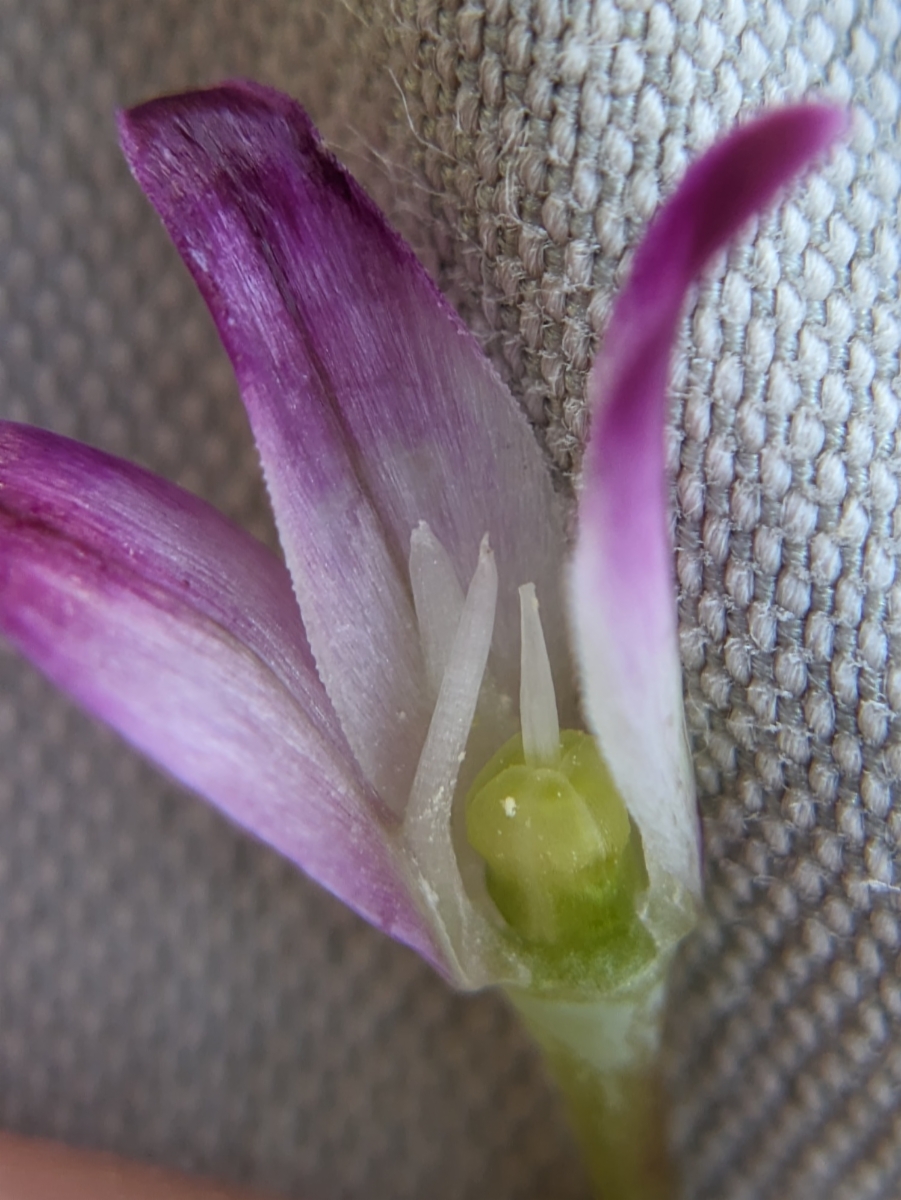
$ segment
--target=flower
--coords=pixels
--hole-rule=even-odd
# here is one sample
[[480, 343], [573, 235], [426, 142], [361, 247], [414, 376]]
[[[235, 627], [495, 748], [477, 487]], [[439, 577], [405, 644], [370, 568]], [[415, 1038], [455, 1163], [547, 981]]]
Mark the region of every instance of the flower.
[[[682, 707], [663, 459], [666, 374], [685, 291], [709, 257], [839, 130], [844, 117], [817, 105], [788, 108], [741, 129], [699, 161], [651, 227], [611, 321], [591, 384], [595, 416], [579, 501], [579, 529], [567, 598], [563, 509], [537, 442], [510, 394], [406, 247], [320, 141], [308, 118], [294, 102], [254, 84], [231, 85], [151, 102], [121, 116], [120, 131], [128, 161], [201, 289], [233, 363], [261, 457], [287, 566], [203, 502], [134, 466], [34, 428], [0, 423], [0, 629], [52, 679], [170, 772], [293, 860], [378, 927], [414, 948], [458, 986], [538, 987], [549, 969], [539, 943], [559, 930], [575, 894], [560, 861], [577, 861], [588, 891], [605, 889], [635, 825], [643, 852], [629, 869], [628, 888], [643, 895], [641, 923], [662, 951], [686, 930], [701, 889], [697, 818]], [[564, 758], [577, 775], [593, 752], [559, 732], [586, 726], [606, 761], [604, 809], [577, 794], [547, 837], [530, 838], [531, 814], [545, 811], [538, 783], [560, 789]], [[534, 876], [551, 888], [551, 900], [536, 899]], [[507, 818], [520, 840], [497, 841]], [[567, 630], [568, 603], [576, 662], [573, 670]], [[512, 771], [525, 791], [507, 793]]]

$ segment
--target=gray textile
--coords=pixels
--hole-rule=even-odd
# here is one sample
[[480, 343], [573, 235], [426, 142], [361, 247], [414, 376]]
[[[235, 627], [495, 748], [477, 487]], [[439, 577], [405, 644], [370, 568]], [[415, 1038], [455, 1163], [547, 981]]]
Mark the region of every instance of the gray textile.
[[[244, 73], [292, 90], [414, 243], [499, 361], [565, 472], [584, 438], [584, 371], [637, 236], [690, 157], [746, 110], [818, 89], [859, 106], [851, 142], [716, 269], [684, 326], [671, 441], [683, 658], [705, 824], [710, 914], [680, 960], [667, 1036], [674, 1139], [691, 1200], [892, 1197], [901, 1191], [901, 1006], [894, 797], [901, 774], [901, 590], [897, 590], [899, 354], [899, 8], [888, 0], [807, 6], [798, 0], [647, 3], [571, 0], [406, 0], [317, 4], [312, 0], [0, 0], [0, 415], [45, 425], [140, 462], [201, 493], [263, 538], [273, 538], [251, 443], [227, 364], [198, 297], [124, 168], [113, 140], [112, 108], [157, 93]], [[557, 1100], [525, 1038], [496, 997], [454, 998], [410, 953], [389, 943], [85, 719], [4, 648], [0, 660], [0, 1124], [255, 1183], [301, 1197], [584, 1197], [588, 1194]]]

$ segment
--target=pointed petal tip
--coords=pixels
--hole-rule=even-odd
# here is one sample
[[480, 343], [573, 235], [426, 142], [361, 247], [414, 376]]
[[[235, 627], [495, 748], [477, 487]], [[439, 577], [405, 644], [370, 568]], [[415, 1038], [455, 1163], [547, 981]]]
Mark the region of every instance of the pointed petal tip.
[[652, 855], [697, 894], [701, 885], [691, 763], [685, 748], [671, 550], [667, 528], [664, 447], [667, 381], [674, 338], [687, 290], [712, 257], [755, 215], [775, 201], [782, 189], [849, 132], [850, 114], [845, 108], [823, 103], [801, 103], [763, 114], [734, 130], [698, 159], [653, 221], [636, 253], [627, 285], [618, 299], [589, 386], [594, 419], [583, 471], [579, 534], [570, 581], [571, 612], [582, 668], [585, 711]]
[[630, 334], [640, 315], [671, 316], [681, 305], [687, 284], [750, 218], [774, 203], [782, 189], [829, 150], [850, 128], [850, 111], [839, 106], [815, 102], [803, 102], [759, 114], [728, 133], [695, 161], [676, 190], [654, 218], [635, 255], [627, 286], [618, 300], [610, 326], [615, 346]]

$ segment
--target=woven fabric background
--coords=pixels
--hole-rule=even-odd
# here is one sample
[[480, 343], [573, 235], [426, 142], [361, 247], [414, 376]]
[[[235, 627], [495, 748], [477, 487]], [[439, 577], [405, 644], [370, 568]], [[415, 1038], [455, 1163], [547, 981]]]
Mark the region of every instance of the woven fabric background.
[[[588, 0], [196, 1], [0, 0], [0, 414], [48, 426], [149, 466], [204, 495], [266, 540], [273, 538], [250, 439], [226, 362], [198, 297], [120, 161], [111, 121], [114, 106], [238, 72], [292, 90], [422, 254], [508, 376], [565, 480], [584, 440], [584, 374], [637, 237], [692, 155], [760, 104], [820, 91], [856, 106], [850, 142], [712, 271], [684, 325], [670, 442], [686, 692], [705, 821], [710, 914], [680, 960], [666, 1041], [675, 1146], [691, 1200], [895, 1197], [901, 1190], [901, 988], [895, 797], [901, 774], [901, 582], [894, 579], [901, 520], [898, 497], [901, 14], [896, 3]], [[404, 1196], [583, 1199], [588, 1193], [556, 1098], [526, 1040], [496, 997], [455, 998], [420, 964], [158, 775], [0, 648], [0, 1123], [310, 1197]]]

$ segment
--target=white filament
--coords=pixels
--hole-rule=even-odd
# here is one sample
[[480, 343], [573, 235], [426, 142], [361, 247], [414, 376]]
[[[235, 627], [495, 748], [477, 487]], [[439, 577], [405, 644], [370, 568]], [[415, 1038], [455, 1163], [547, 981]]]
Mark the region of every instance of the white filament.
[[553, 762], [559, 753], [560, 735], [556, 698], [550, 664], [540, 618], [535, 586], [532, 582], [519, 587], [521, 619], [521, 655], [520, 714], [525, 761], [531, 767]]
[[428, 686], [433, 700], [437, 697], [449, 659], [464, 603], [464, 596], [449, 556], [426, 523], [421, 521], [412, 532], [409, 565], [414, 604], [425, 665]]
[[430, 899], [439, 909], [445, 925], [458, 925], [467, 902], [451, 838], [451, 811], [455, 788], [471, 727], [493, 635], [498, 583], [496, 565], [486, 535], [481, 544], [478, 564], [469, 587], [446, 663], [432, 719], [416, 772], [404, 822], [406, 837], [422, 879], [427, 882]]

